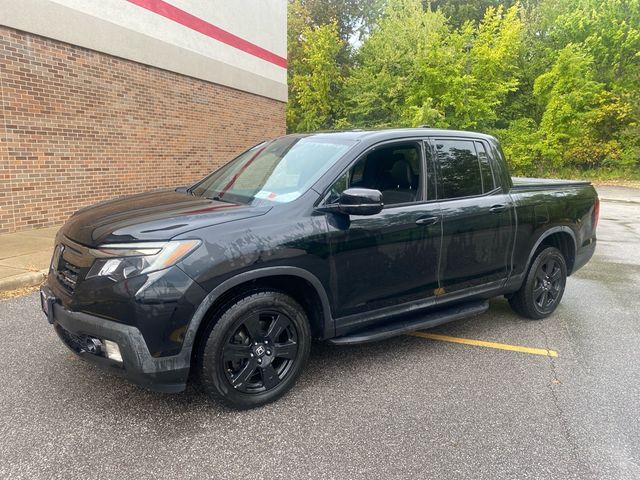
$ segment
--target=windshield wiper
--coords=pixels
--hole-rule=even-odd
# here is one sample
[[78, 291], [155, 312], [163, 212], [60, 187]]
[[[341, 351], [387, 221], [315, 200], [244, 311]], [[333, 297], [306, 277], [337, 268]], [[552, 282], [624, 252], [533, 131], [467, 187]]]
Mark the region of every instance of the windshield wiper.
[[223, 199], [221, 196], [217, 195], [216, 195], [212, 197], [208, 197], [210, 200], [219, 201], [227, 203], [235, 203], [228, 200]]
[[179, 193], [187, 193], [191, 195], [194, 195], [192, 188], [193, 187], [178, 187], [174, 190]]

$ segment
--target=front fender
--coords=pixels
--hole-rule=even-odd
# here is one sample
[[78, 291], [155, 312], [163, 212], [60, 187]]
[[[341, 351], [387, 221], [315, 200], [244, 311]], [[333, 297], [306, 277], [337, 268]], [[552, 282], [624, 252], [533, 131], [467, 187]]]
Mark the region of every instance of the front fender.
[[325, 290], [319, 279], [314, 275], [306, 270], [296, 267], [280, 266], [262, 268], [241, 273], [223, 282], [213, 289], [203, 300], [195, 312], [185, 334], [183, 346], [183, 352], [191, 352], [193, 347], [198, 330], [205, 316], [213, 304], [227, 292], [238, 285], [254, 280], [274, 276], [281, 276], [286, 275], [300, 278], [309, 282], [315, 290], [321, 302], [323, 310], [323, 338], [329, 338], [335, 336], [335, 327], [331, 312], [329, 300]]

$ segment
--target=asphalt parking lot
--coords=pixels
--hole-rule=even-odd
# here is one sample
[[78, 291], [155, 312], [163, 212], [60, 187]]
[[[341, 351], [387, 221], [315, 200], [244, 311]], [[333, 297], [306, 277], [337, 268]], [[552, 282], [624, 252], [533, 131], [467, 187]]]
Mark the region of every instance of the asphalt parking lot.
[[[76, 359], [59, 341], [41, 313], [36, 294], [0, 302], [0, 478], [195, 478], [227, 479], [371, 478], [640, 479], [640, 202], [603, 201], [596, 255], [586, 267], [569, 279], [562, 304], [551, 318], [536, 323], [516, 317], [504, 299], [494, 299], [487, 314], [429, 331], [448, 336], [543, 349], [543, 355], [408, 336], [351, 348], [314, 344], [309, 365], [295, 388], [279, 402], [249, 412], [228, 411], [191, 389], [182, 394], [164, 395], [148, 392]], [[544, 352], [557, 351], [557, 358]]]

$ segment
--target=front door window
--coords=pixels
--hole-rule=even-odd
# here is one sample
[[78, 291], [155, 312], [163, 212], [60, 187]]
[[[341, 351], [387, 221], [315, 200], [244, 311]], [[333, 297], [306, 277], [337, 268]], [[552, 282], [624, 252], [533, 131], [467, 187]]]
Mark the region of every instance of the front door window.
[[359, 160], [355, 165], [339, 178], [330, 191], [329, 203], [336, 202], [342, 192], [348, 188], [366, 188], [379, 190], [382, 194], [385, 206], [412, 203], [421, 199], [421, 151], [419, 145], [414, 143], [380, 147], [372, 151]]

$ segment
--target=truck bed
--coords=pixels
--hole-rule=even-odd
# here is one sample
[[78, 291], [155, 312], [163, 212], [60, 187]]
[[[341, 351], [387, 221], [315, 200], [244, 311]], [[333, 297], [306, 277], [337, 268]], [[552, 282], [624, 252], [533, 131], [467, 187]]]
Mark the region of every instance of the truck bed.
[[534, 190], [542, 190], [550, 188], [568, 187], [572, 187], [590, 185], [591, 181], [554, 179], [539, 178], [521, 177], [512, 177], [513, 186], [512, 190], [520, 191], [525, 190], [529, 191]]

